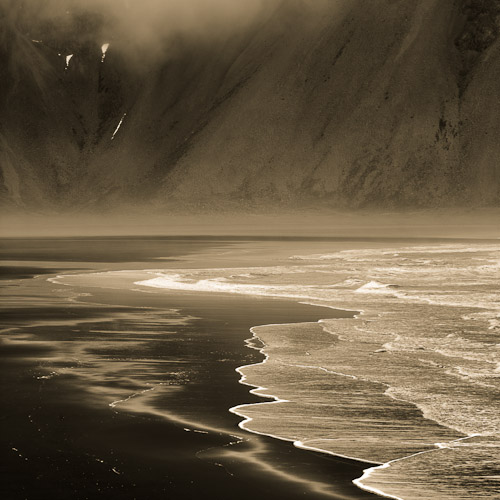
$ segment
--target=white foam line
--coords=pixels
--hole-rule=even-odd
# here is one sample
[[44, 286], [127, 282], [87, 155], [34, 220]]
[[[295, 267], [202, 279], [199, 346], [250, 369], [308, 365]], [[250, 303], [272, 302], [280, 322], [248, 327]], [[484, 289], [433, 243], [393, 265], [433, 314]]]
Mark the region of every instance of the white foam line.
[[329, 374], [345, 377], [357, 380], [359, 380], [359, 377], [353, 375], [341, 373], [342, 372], [336, 372], [319, 366], [309, 365], [290, 364], [282, 363], [282, 365], [308, 369], [314, 369], [322, 371]]
[[[264, 364], [268, 361], [269, 356], [265, 351], [266, 345], [256, 333], [255, 328], [287, 325], [285, 324], [271, 324], [255, 326], [250, 329], [254, 337], [245, 341], [248, 347], [260, 351], [264, 356], [264, 361], [239, 367], [234, 370], [240, 374], [239, 383], [252, 387], [249, 393], [274, 400], [258, 403], [237, 405], [228, 410], [244, 419], [238, 425], [241, 429], [254, 434], [267, 436], [291, 443], [296, 447], [324, 453], [333, 456], [345, 458], [361, 462], [370, 463], [374, 462], [355, 457], [343, 455], [319, 448], [309, 446], [303, 442], [268, 433], [248, 429], [247, 425], [254, 419], [241, 412], [241, 408], [250, 406], [291, 402], [265, 392], [268, 388], [249, 383], [242, 370], [248, 367]], [[378, 489], [364, 485], [362, 481], [367, 479], [375, 470], [387, 468], [393, 463], [425, 453], [436, 451], [447, 447], [447, 443], [435, 443], [436, 449], [427, 450], [403, 457], [366, 469], [360, 478], [353, 480], [354, 484], [363, 490], [378, 494], [378, 495], [396, 500], [404, 500], [396, 496], [389, 495]], [[320, 307], [325, 307], [354, 313], [354, 320], [365, 314], [365, 311], [355, 311], [348, 309], [341, 309], [332, 305], [322, 304], [306, 301], [302, 301], [298, 303]], [[308, 366], [304, 365], [303, 368], [315, 368], [338, 375], [355, 378], [354, 376], [340, 373], [332, 372], [321, 367]], [[118, 404], [153, 389], [148, 389], [139, 393], [133, 394], [124, 400], [114, 402], [109, 405]], [[264, 294], [269, 297], [286, 298], [300, 298], [295, 296]], [[249, 344], [256, 339], [263, 344], [262, 348]], [[450, 442], [450, 443], [478, 436], [474, 434]], [[57, 276], [47, 280], [57, 283], [56, 279], [64, 276]], [[144, 282], [137, 282], [133, 284], [144, 286]], [[410, 404], [418, 406], [411, 402], [404, 400], [400, 400]], [[245, 292], [249, 295], [264, 295]], [[389, 394], [385, 394], [394, 399], [398, 399]], [[324, 323], [324, 320], [319, 320], [318, 324]], [[331, 318], [335, 319], [350, 319], [348, 318]], [[382, 384], [387, 386], [389, 391], [389, 384]]]
[[[364, 310], [355, 310], [343, 308], [339, 307], [335, 305], [318, 303], [319, 302], [307, 301], [299, 301], [297, 302], [304, 305], [308, 305], [316, 307], [325, 307], [340, 311], [344, 311], [349, 313], [353, 313], [353, 318], [330, 318], [333, 319], [352, 319], [356, 318], [361, 315], [364, 314]], [[276, 297], [288, 297], [284, 296], [279, 295]], [[320, 320], [317, 322], [321, 322], [325, 320]], [[289, 298], [297, 298], [291, 296]]]
[[153, 386], [153, 387], [134, 393], [130, 395], [126, 398], [121, 400], [117, 400], [110, 403], [109, 404], [110, 407], [113, 408], [120, 404], [128, 401], [147, 392], [153, 391], [157, 386]]
[[[247, 347], [260, 351], [264, 356], [264, 360], [260, 362], [246, 365], [236, 368], [236, 372], [240, 374], [240, 383], [254, 388], [249, 393], [259, 396], [273, 399], [274, 401], [238, 405], [229, 409], [230, 412], [239, 416], [243, 419], [238, 425], [241, 429], [254, 434], [266, 436], [288, 442], [292, 442], [295, 447], [299, 448], [366, 463], [372, 463], [374, 462], [357, 457], [344, 455], [308, 445], [303, 441], [287, 438], [270, 433], [253, 430], [247, 427], [253, 420], [253, 418], [243, 413], [240, 408], [259, 405], [284, 403], [291, 402], [277, 396], [267, 393], [269, 389], [263, 386], [257, 386], [247, 381], [247, 376], [241, 371], [252, 366], [264, 365], [271, 357], [264, 351], [268, 347], [256, 332], [256, 329], [261, 328], [287, 325], [286, 324], [271, 324], [261, 325], [249, 328], [253, 336], [245, 341]], [[473, 434], [445, 443], [435, 443], [436, 449], [427, 450], [386, 462], [364, 470], [362, 476], [352, 481], [355, 485], [361, 489], [378, 495], [387, 498], [395, 500], [405, 500], [402, 498], [388, 494], [377, 488], [365, 485], [362, 481], [369, 478], [375, 470], [388, 468], [393, 463], [423, 454], [437, 451], [440, 449], [448, 448], [451, 443], [473, 438], [479, 436], [479, 434]], [[333, 374], [357, 379], [357, 377], [350, 375], [331, 371], [321, 367], [302, 365], [289, 365], [307, 368], [312, 368], [321, 370]], [[261, 348], [251, 344], [257, 339], [262, 345]], [[405, 403], [414, 404], [407, 401]]]
[[[252, 394], [267, 398], [274, 399], [274, 401], [255, 403], [256, 405], [282, 403], [290, 402], [289, 401], [270, 394], [261, 394], [263, 390], [267, 392], [268, 388], [261, 386], [257, 386], [248, 382], [247, 381], [247, 377], [243, 372], [244, 369], [252, 366], [264, 365], [269, 360], [269, 356], [265, 351], [266, 345], [260, 337], [256, 334], [255, 329], [260, 327], [283, 326], [280, 324], [267, 324], [250, 328], [250, 332], [253, 334], [252, 338], [245, 341], [247, 347], [257, 350], [264, 355], [264, 360], [258, 363], [253, 363], [236, 368], [235, 370], [240, 376], [239, 384], [240, 383], [254, 388], [249, 391]], [[250, 423], [253, 419], [239, 411], [241, 407], [253, 406], [253, 404], [242, 404], [233, 407], [229, 409], [230, 412], [244, 418], [238, 425], [241, 429], [257, 434], [275, 437], [288, 441], [294, 441], [269, 434], [251, 430], [246, 428], [246, 424]], [[262, 343], [262, 347], [258, 347], [250, 344], [253, 340], [257, 340]]]
[[298, 441], [294, 441], [293, 444], [298, 448], [321, 453], [336, 457], [338, 457], [364, 463], [372, 464], [377, 462], [372, 461], [350, 456], [332, 452], [327, 450], [316, 447], [310, 446], [306, 444], [307, 442]]
[[[469, 436], [468, 432], [463, 429], [461, 429], [457, 426], [453, 426], [449, 423], [441, 421], [434, 417], [429, 414], [429, 410], [424, 406], [422, 406], [416, 402], [411, 401], [397, 396], [391, 393], [391, 391], [396, 391], [398, 388], [393, 387], [386, 383], [382, 382], [375, 382], [386, 386], [388, 388], [384, 391], [384, 395], [396, 401], [399, 401], [413, 406], [417, 408], [421, 412], [424, 419], [437, 423], [439, 426], [447, 428], [461, 434], [465, 434], [467, 439]], [[472, 436], [476, 436], [476, 434], [472, 434]]]
[[[334, 304], [321, 303], [319, 299], [305, 295], [297, 295], [286, 293], [275, 293], [268, 291], [245, 289], [212, 289], [208, 288], [200, 289], [185, 287], [180, 289], [193, 292], [214, 293], [225, 293], [239, 295], [247, 295], [257, 297], [266, 297], [280, 299], [284, 300], [289, 299], [297, 300], [298, 304], [309, 305], [316, 307], [322, 307], [340, 311], [344, 311], [353, 314], [353, 318], [357, 318], [365, 313], [363, 310], [355, 310], [339, 307]], [[152, 284], [159, 279], [163, 279], [161, 276], [156, 278], [134, 282], [135, 285], [147, 287], [171, 290], [177, 290], [177, 287]], [[146, 270], [150, 273], [159, 271], [156, 270]], [[187, 284], [179, 280], [177, 283], [186, 285]], [[330, 318], [333, 319], [352, 319], [350, 318]], [[214, 272], [220, 269], [213, 269]], [[224, 267], [219, 270], [225, 270]], [[268, 325], [259, 325], [263, 327]]]
[[[242, 413], [241, 408], [250, 406], [272, 404], [291, 402], [277, 396], [261, 392], [269, 389], [262, 386], [256, 386], [248, 382], [246, 375], [241, 371], [252, 366], [264, 365], [271, 357], [264, 351], [267, 346], [257, 334], [255, 329], [260, 328], [276, 326], [282, 326], [287, 324], [267, 324], [249, 328], [254, 337], [245, 341], [248, 347], [260, 351], [264, 356], [264, 360], [260, 362], [246, 365], [236, 368], [236, 372], [240, 374], [239, 383], [255, 388], [249, 391], [252, 394], [268, 398], [275, 399], [273, 401], [258, 403], [237, 405], [229, 409], [230, 412], [239, 416], [244, 419], [238, 425], [241, 429], [254, 434], [266, 436], [292, 443], [295, 447], [319, 452], [333, 456], [371, 464], [374, 462], [354, 457], [335, 453], [322, 449], [309, 446], [301, 441], [283, 437], [270, 433], [265, 433], [247, 428], [247, 424], [253, 421], [253, 418]], [[263, 346], [259, 348], [250, 344], [255, 339], [259, 340]], [[352, 377], [351, 375], [341, 374], [337, 375], [343, 375], [347, 377]], [[318, 367], [313, 367], [327, 371], [329, 370]]]
[[377, 470], [387, 469], [394, 463], [425, 454], [430, 453], [449, 448], [450, 444], [480, 436], [480, 434], [473, 434], [445, 443], [434, 443], [436, 448], [419, 452], [403, 457], [389, 461], [381, 465], [369, 468], [363, 471], [363, 475], [359, 478], [353, 480], [353, 483], [361, 489], [384, 497], [396, 500], [404, 500], [403, 498], [388, 494], [377, 488], [363, 484], [363, 480], [367, 479]]
[[47, 278], [47, 281], [51, 282], [51, 283], [60, 285], [64, 285], [64, 283], [60, 283], [60, 282], [56, 280], [61, 279], [65, 277], [64, 275], [56, 275], [55, 277]]

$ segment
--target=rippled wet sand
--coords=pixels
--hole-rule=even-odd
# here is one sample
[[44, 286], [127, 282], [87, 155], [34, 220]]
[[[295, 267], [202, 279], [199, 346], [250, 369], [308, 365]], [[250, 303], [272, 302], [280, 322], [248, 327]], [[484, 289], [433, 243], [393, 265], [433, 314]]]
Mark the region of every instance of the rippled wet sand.
[[[150, 261], [140, 262], [148, 253], [148, 246], [131, 253], [129, 249], [111, 262], [103, 262], [105, 242], [88, 242], [75, 253], [72, 241], [64, 251], [60, 242], [47, 241], [28, 250], [23, 241], [9, 254], [4, 244], [1, 251], [11, 275], [2, 281], [1, 380], [4, 410], [2, 417], [3, 492], [7, 498], [139, 498], [216, 498], [255, 498], [258, 494], [266, 498], [371, 498], [351, 484], [367, 465], [296, 449], [286, 442], [246, 433], [237, 427], [241, 419], [227, 410], [234, 405], [262, 401], [239, 383], [236, 367], [263, 359], [258, 351], [247, 348], [243, 340], [250, 336], [249, 328], [257, 324], [310, 321], [336, 316], [333, 310], [301, 305], [291, 301], [237, 297], [216, 297], [190, 293], [152, 294], [121, 288], [93, 288], [91, 282], [74, 288], [46, 280], [54, 275], [152, 267]], [[227, 243], [169, 242], [155, 243], [154, 258], [174, 259], [205, 251], [209, 254]]]

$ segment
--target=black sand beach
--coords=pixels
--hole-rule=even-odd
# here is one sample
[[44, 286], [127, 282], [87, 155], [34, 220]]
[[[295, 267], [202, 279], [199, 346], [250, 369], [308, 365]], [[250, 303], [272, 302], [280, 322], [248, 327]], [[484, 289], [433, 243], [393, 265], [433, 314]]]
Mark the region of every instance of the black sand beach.
[[[176, 498], [328, 498], [359, 499], [375, 497], [356, 488], [351, 481], [361, 475], [367, 464], [297, 449], [290, 443], [251, 434], [236, 427], [241, 419], [227, 410], [238, 404], [263, 401], [249, 393], [249, 387], [239, 384], [238, 366], [263, 360], [262, 354], [244, 345], [252, 325], [313, 321], [349, 313], [287, 301], [191, 293], [142, 293], [134, 290], [82, 287], [77, 298], [73, 288], [51, 283], [39, 268], [61, 275], [70, 267], [83, 269], [136, 268], [152, 268], [150, 257], [174, 258], [224, 245], [220, 242], [158, 240], [153, 250], [135, 240], [131, 248], [120, 242], [110, 264], [98, 250], [109, 243], [82, 242], [80, 246], [47, 240], [30, 253], [24, 241], [4, 241], [2, 247], [3, 265], [14, 268], [2, 283], [1, 387], [2, 391], [1, 484], [3, 499]], [[120, 259], [119, 247], [126, 249]], [[55, 258], [50, 248], [57, 248]]]

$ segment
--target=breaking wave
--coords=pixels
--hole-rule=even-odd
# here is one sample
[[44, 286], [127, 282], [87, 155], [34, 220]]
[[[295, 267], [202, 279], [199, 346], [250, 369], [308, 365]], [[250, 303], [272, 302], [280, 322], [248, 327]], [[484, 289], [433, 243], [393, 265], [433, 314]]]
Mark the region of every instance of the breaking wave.
[[500, 489], [499, 477], [492, 465], [500, 455], [500, 309], [498, 286], [500, 280], [500, 244], [470, 244], [417, 245], [342, 250], [292, 257], [288, 265], [240, 268], [153, 270], [133, 285], [144, 290], [158, 289], [284, 297], [319, 305], [362, 312], [353, 319], [325, 319], [315, 324], [271, 325], [254, 328], [253, 333], [262, 341], [266, 362], [239, 368], [244, 382], [257, 388], [259, 392], [277, 399], [273, 404], [240, 405], [236, 410], [244, 419], [245, 429], [294, 441], [300, 446], [381, 464], [365, 472], [356, 482], [359, 487], [395, 498], [440, 500], [493, 499]]

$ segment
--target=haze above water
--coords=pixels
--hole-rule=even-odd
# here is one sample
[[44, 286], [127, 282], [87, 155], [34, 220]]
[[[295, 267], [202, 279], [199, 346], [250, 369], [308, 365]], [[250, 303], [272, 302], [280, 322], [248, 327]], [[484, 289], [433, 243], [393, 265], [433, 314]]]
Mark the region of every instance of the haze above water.
[[125, 209], [120, 212], [105, 212], [101, 214], [80, 212], [64, 214], [44, 213], [18, 213], [6, 211], [0, 215], [0, 228], [3, 237], [67, 237], [90, 236], [202, 236], [281, 237], [313, 237], [319, 239], [327, 237], [352, 237], [363, 238], [373, 237], [500, 238], [500, 209], [400, 211], [364, 210], [353, 211], [307, 210], [289, 212], [260, 210], [253, 213], [245, 213], [238, 210], [233, 213], [212, 212], [190, 213], [174, 212], [168, 215], [155, 212], [149, 213]]

